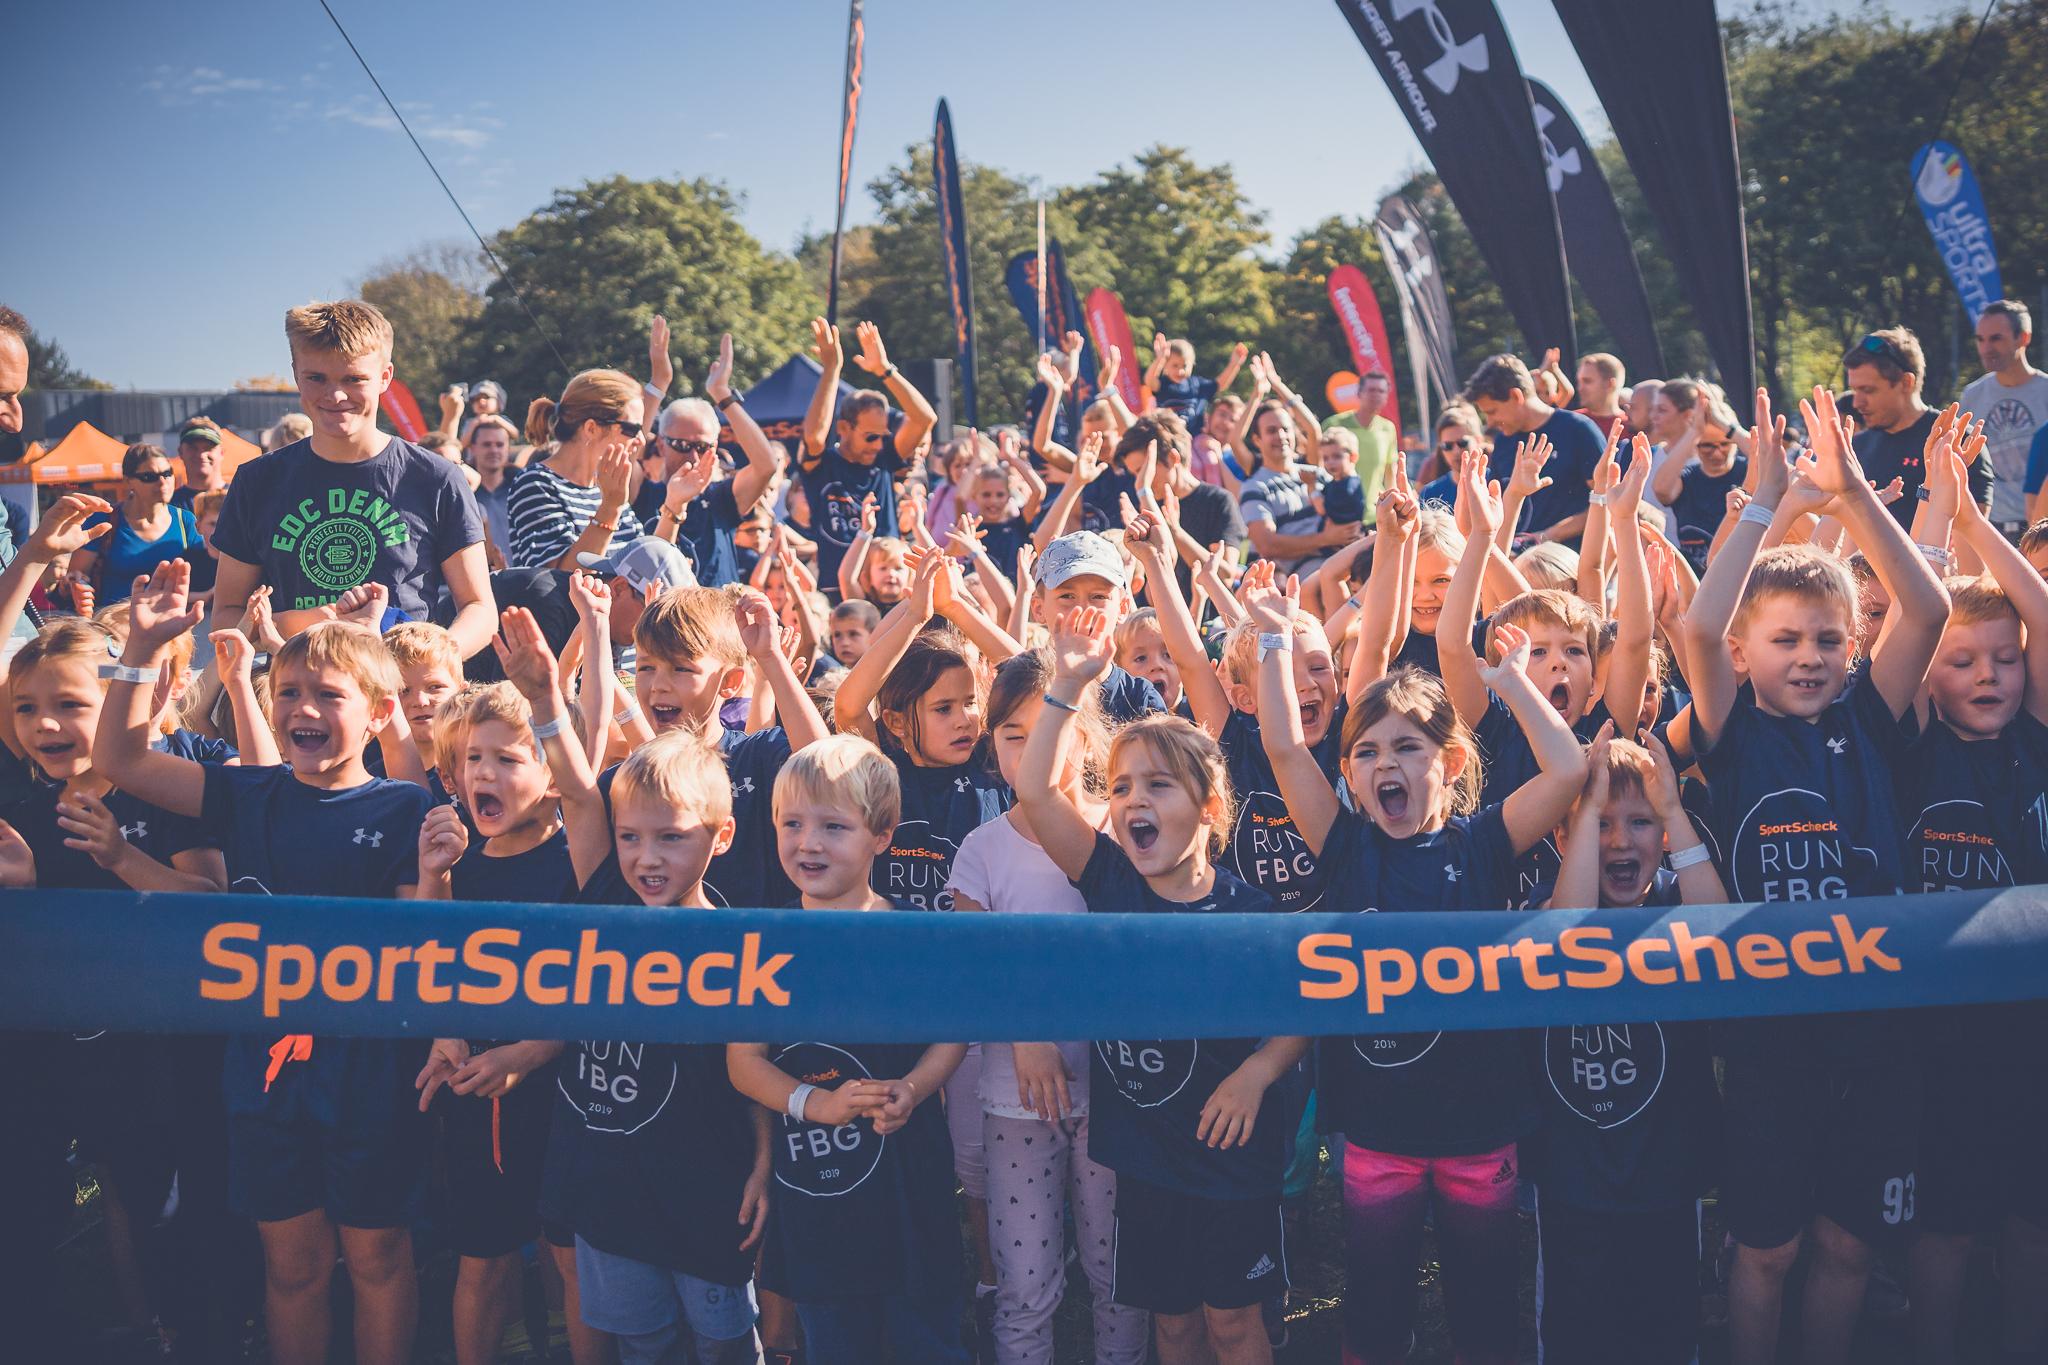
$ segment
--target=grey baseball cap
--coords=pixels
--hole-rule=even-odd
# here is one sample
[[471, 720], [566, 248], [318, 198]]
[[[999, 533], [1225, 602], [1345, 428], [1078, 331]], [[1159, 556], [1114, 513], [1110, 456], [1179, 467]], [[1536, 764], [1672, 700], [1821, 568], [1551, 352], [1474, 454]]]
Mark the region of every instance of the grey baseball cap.
[[1052, 541], [1036, 561], [1033, 576], [1036, 582], [1047, 588], [1054, 588], [1076, 576], [1091, 575], [1102, 577], [1119, 589], [1128, 587], [1128, 578], [1122, 556], [1112, 543], [1094, 531], [1080, 531], [1061, 536]]
[[577, 556], [578, 562], [585, 568], [620, 579], [635, 591], [644, 594], [650, 585], [661, 591], [698, 585], [690, 561], [674, 544], [655, 536], [643, 536], [624, 543], [604, 555], [582, 553]]

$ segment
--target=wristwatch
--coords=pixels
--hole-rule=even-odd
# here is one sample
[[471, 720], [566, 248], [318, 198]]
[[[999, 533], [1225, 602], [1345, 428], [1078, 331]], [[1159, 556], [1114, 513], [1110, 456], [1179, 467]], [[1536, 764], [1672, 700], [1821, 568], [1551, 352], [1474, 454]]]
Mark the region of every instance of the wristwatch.
[[716, 401], [715, 405], [718, 410], [723, 411], [733, 405], [740, 404], [742, 400], [740, 395], [736, 393], [729, 393], [725, 398]]

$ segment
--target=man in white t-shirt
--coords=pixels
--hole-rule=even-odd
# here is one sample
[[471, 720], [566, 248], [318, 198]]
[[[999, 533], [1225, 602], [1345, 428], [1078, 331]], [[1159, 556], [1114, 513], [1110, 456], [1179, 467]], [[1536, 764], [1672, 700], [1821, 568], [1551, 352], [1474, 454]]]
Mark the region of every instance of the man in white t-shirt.
[[2048, 422], [2048, 374], [2034, 368], [2027, 360], [2026, 349], [2031, 340], [2031, 316], [2025, 304], [2008, 298], [1987, 304], [1975, 325], [1975, 341], [1986, 373], [1962, 389], [1960, 406], [1985, 423], [1987, 450], [1996, 473], [1991, 520], [2003, 529], [2025, 526], [2027, 515], [2023, 485], [2029, 450], [2035, 431]]

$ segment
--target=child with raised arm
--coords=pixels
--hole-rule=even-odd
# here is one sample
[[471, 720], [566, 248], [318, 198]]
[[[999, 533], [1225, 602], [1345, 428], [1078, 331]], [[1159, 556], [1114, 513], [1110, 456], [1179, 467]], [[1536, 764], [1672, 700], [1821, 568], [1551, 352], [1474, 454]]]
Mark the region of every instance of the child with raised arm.
[[[1098, 1040], [1091, 1063], [1091, 1157], [1118, 1173], [1114, 1288], [1117, 1302], [1152, 1311], [1163, 1365], [1266, 1365], [1272, 1358], [1260, 1304], [1286, 1286], [1281, 1184], [1292, 1148], [1293, 1116], [1274, 1112], [1267, 1093], [1306, 1054], [1307, 1038], [1279, 1037], [1264, 1040]], [[1099, 830], [1058, 784], [1082, 690], [1105, 675], [1114, 649], [1110, 616], [1091, 606], [1063, 613], [1053, 631], [1054, 676], [1040, 724], [1025, 743], [1016, 793], [1038, 843], [1097, 913], [1263, 913], [1272, 909], [1271, 899], [1217, 864], [1231, 821], [1231, 791], [1223, 754], [1202, 730], [1174, 716], [1147, 717], [1120, 730], [1110, 747], [1108, 830]]]
[[[584, 1324], [616, 1338], [622, 1363], [662, 1361], [686, 1334], [696, 1359], [709, 1365], [754, 1361], [754, 1309], [748, 1285], [768, 1202], [767, 1126], [733, 1089], [724, 1072], [724, 1049], [717, 1044], [658, 1044], [606, 1038], [579, 1040], [561, 1061], [541, 1199], [541, 1213], [575, 1235], [575, 1274]], [[689, 732], [674, 730], [641, 746], [615, 770], [608, 812], [569, 724], [555, 661], [530, 614], [517, 608], [504, 613], [499, 654], [507, 676], [532, 708], [532, 734], [543, 744], [561, 801], [570, 859], [584, 887], [609, 860], [620, 868], [636, 904], [687, 911], [712, 910], [704, 878], [714, 856], [728, 848], [733, 838], [732, 794], [716, 751]]]
[[[1836, 497], [1836, 512], [1892, 590], [1894, 619], [1853, 682], [1849, 665], [1857, 631], [1857, 590], [1842, 562], [1804, 545], [1757, 553], [1792, 474], [1765, 394], [1757, 394], [1755, 494], [1709, 567], [1684, 623], [1693, 750], [1711, 788], [1711, 831], [1725, 853], [1728, 888], [1738, 902], [1896, 895], [1902, 882], [1904, 833], [1891, 786], [1904, 741], [1899, 721], [1912, 706], [1947, 619], [1948, 595], [1863, 476], [1830, 393], [1818, 389], [1804, 409], [1813, 446], [1799, 476]], [[1786, 1276], [1809, 1236], [1814, 1254], [1803, 1294], [1804, 1360], [1825, 1365], [1847, 1359], [1876, 1241], [1901, 1235], [1912, 1223], [1920, 1095], [1911, 1028], [1902, 1015], [1861, 1015], [1731, 1022], [1722, 1029], [1728, 1145], [1720, 1208], [1738, 1247], [1730, 1284], [1730, 1359], [1748, 1365], [1775, 1359]]]
[[[1540, 1031], [1537, 1094], [1542, 1115], [1522, 1167], [1538, 1184], [1539, 1331], [1545, 1357], [1591, 1365], [1687, 1365], [1698, 1355], [1700, 1196], [1713, 1184], [1721, 1123], [1707, 1024], [1639, 1022], [1555, 1026]], [[1677, 775], [1662, 743], [1611, 738], [1592, 745], [1587, 782], [1569, 818], [1557, 886], [1538, 895], [1551, 909], [1719, 904], [1728, 900], [1724, 886], [1680, 799]], [[1611, 929], [1579, 929], [1587, 945], [1615, 942]]]
[[[1982, 578], [1949, 578], [1950, 615], [1914, 710], [1915, 735], [1897, 772], [1896, 790], [1906, 835], [1904, 875], [1908, 891], [1967, 890], [2048, 883], [2048, 584], [1987, 519], [1968, 487], [1968, 444], [1959, 423], [1930, 445], [1923, 508], [1913, 530], [1922, 553], [1937, 563], [1950, 551], [1973, 551], [1989, 571]], [[2044, 1016], [2039, 1005], [2000, 1005], [1915, 1012], [1927, 1039], [1923, 1120], [1910, 1285], [1919, 1360], [1954, 1362], [1968, 1265], [1977, 1242], [1997, 1237], [2005, 1313], [2005, 1348], [2014, 1360], [2040, 1354], [2048, 1316], [2048, 1204], [2031, 1166], [2048, 1132], [2048, 1078], [2042, 1075]]]
[[[1511, 1032], [1365, 1035], [1318, 1040], [1319, 1127], [1344, 1135], [1347, 1265], [1346, 1358], [1399, 1360], [1409, 1348], [1414, 1310], [1414, 1268], [1426, 1212], [1434, 1199], [1454, 1339], [1460, 1359], [1507, 1362], [1515, 1357], [1518, 1247], [1515, 1203], [1517, 1143], [1534, 1121], [1520, 1040]], [[1540, 771], [1497, 803], [1480, 808], [1480, 761], [1475, 744], [1437, 678], [1402, 668], [1368, 687], [1343, 724], [1341, 771], [1356, 807], [1348, 810], [1304, 743], [1283, 626], [1293, 611], [1286, 593], [1262, 588], [1246, 604], [1262, 634], [1261, 737], [1298, 831], [1348, 906], [1368, 911], [1508, 909], [1514, 897], [1516, 859], [1556, 827], [1582, 782], [1586, 762], [1578, 742], [1528, 677], [1529, 638], [1514, 624], [1500, 628], [1503, 658], [1482, 676], [1527, 731]]]
[[[864, 1365], [886, 1359], [967, 1365], [960, 1332], [960, 1248], [946, 1118], [930, 1103], [964, 1055], [965, 1045], [833, 1041], [729, 1044], [726, 1056], [732, 1084], [771, 1115], [776, 1196], [772, 1206], [764, 1271], [795, 1299], [811, 1365]], [[898, 825], [896, 770], [869, 741], [839, 734], [795, 754], [776, 777], [774, 799], [778, 853], [806, 911], [910, 909], [872, 889], [868, 871]]]
[[[172, 641], [200, 621], [205, 607], [189, 601], [189, 566], [173, 560], [134, 593], [130, 635], [100, 718], [95, 759], [121, 788], [198, 823], [223, 849], [231, 892], [385, 898], [409, 896], [418, 876], [415, 837], [433, 800], [420, 785], [373, 778], [364, 765], [364, 749], [394, 715], [400, 686], [397, 666], [376, 634], [343, 621], [320, 623], [289, 640], [271, 662], [272, 724], [286, 763], [275, 767], [201, 764], [151, 748], [151, 694], [138, 681], [155, 678]], [[412, 1088], [426, 1049], [416, 1041], [324, 1038], [291, 1033], [275, 1039], [243, 1035], [229, 1039], [225, 1069], [232, 1206], [259, 1224], [266, 1267], [266, 1321], [273, 1359], [284, 1362], [324, 1361], [329, 1335], [329, 1283], [338, 1250], [352, 1280], [357, 1359], [393, 1363], [409, 1359], [418, 1305], [410, 1230], [426, 1175], [426, 1127]]]

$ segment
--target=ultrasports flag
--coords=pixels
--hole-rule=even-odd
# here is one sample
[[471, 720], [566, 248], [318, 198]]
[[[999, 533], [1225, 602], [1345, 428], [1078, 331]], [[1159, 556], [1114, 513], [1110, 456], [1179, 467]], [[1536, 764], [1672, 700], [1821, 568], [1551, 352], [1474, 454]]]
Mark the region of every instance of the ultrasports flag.
[[418, 403], [406, 385], [394, 378], [379, 398], [379, 407], [400, 437], [411, 442], [421, 441], [427, 435], [427, 427]]
[[1528, 84], [1548, 181], [1557, 209], [1571, 273], [1613, 335], [1624, 362], [1638, 373], [1662, 375], [1666, 372], [1652, 312], [1633, 246], [1609, 185], [1584, 134], [1563, 102], [1545, 84], [1530, 78]]
[[[1079, 331], [1083, 338], [1077, 379], [1068, 401], [1083, 406], [1095, 396], [1097, 365], [1093, 344], [1088, 341], [1083, 315], [1064, 267], [1063, 253], [1057, 238], [1048, 238], [1046, 251], [1047, 271], [1043, 289], [1038, 276], [1038, 253], [1034, 250], [1019, 251], [1008, 263], [1004, 281], [1027, 330], [1039, 334], [1041, 327], [1048, 350], [1057, 347], [1066, 331]], [[1038, 300], [1042, 294], [1046, 302], [1045, 316], [1041, 319]]]
[[1399, 431], [1400, 423], [1391, 352], [1382, 314], [1368, 279], [1358, 267], [1346, 264], [1332, 270], [1327, 283], [1328, 296], [1350, 347], [1355, 369], [1360, 378], [1377, 371], [1385, 375], [1389, 384], [1389, 394], [1384, 414]]
[[1143, 409], [1142, 388], [1134, 359], [1134, 340], [1126, 312], [1118, 296], [1107, 288], [1099, 287], [1090, 291], [1083, 302], [1089, 333], [1099, 351], [1106, 356], [1109, 347], [1116, 346], [1121, 360], [1117, 378], [1117, 387], [1127, 407], [1135, 414]]
[[1941, 257], [1974, 324], [1988, 303], [2005, 297], [1980, 186], [1965, 156], [1952, 144], [1936, 141], [1922, 148], [1913, 159], [1912, 174], [1916, 198]]
[[836, 321], [836, 314], [845, 216], [863, 76], [864, 44], [863, 0], [850, 0], [839, 153], [835, 226], [832, 244], [826, 315], [828, 322]]
[[964, 204], [961, 190], [955, 140], [946, 100], [938, 102], [934, 138], [934, 176], [949, 309], [954, 331], [964, 423], [978, 428], [976, 388], [976, 348], [973, 321], [973, 296]]
[[[1755, 376], [1751, 302], [1739, 164], [1724, 54], [1713, 0], [1668, 0], [1652, 5], [1636, 0], [1553, 0], [1663, 237], [1663, 244], [1729, 393], [1754, 392]], [[1654, 79], [1644, 79], [1643, 54], [1654, 51], [1683, 52], [1686, 60], [1660, 65]]]
[[1338, 6], [1394, 96], [1474, 238], [1531, 353], [1555, 346], [1576, 354], [1570, 292], [1556, 210], [1546, 181], [1527, 91], [1512, 45], [1491, 0], [1383, 0], [1337, 0]]
[[[1432, 241], [1417, 208], [1401, 195], [1390, 195], [1379, 205], [1374, 222], [1376, 237], [1402, 303], [1404, 322], [1410, 333], [1410, 350], [1422, 356], [1430, 382], [1439, 394], [1447, 397], [1458, 392], [1461, 386], [1454, 364], [1454, 332], [1446, 288]], [[1418, 377], [1425, 367], [1416, 366]]]

